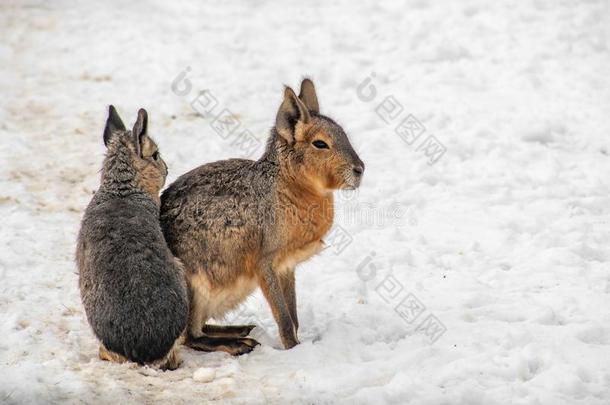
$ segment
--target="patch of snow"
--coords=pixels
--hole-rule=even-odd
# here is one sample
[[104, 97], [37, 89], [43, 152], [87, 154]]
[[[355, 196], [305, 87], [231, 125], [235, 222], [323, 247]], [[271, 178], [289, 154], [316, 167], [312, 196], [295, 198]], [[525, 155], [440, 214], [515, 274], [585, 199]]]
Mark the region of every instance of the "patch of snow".
[[[610, 187], [610, 34], [610, 5], [606, 2], [525, 2], [469, 0], [464, 2], [394, 1], [278, 3], [246, 1], [219, 5], [196, 2], [48, 2], [33, 0], [0, 4], [0, 237], [0, 403], [218, 403], [610, 404]], [[131, 364], [110, 364], [97, 359], [97, 346], [81, 307], [73, 255], [81, 216], [95, 189], [104, 152], [102, 134], [108, 104], [114, 103], [125, 121], [132, 124], [139, 107], [149, 110], [150, 129], [170, 169], [168, 184], [183, 173], [207, 161], [259, 155], [281, 100], [283, 83], [296, 87], [305, 74], [316, 82], [322, 111], [343, 125], [367, 167], [362, 187], [355, 192], [337, 194], [337, 222], [328, 248], [296, 271], [301, 345], [282, 351], [274, 320], [261, 294], [257, 292], [225, 322], [258, 324], [254, 332], [261, 343], [251, 354], [237, 357], [182, 349], [183, 365], [168, 373]], [[235, 134], [220, 137], [212, 127], [214, 117], [225, 108], [242, 122]], [[203, 94], [215, 97], [215, 108], [201, 116], [193, 109]], [[236, 135], [249, 130], [251, 143], [245, 146]]]

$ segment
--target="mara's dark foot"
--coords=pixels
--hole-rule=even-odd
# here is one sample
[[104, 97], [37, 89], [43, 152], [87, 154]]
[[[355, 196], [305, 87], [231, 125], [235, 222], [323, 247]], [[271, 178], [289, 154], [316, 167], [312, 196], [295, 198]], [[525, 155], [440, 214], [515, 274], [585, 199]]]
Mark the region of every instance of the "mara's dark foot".
[[255, 325], [203, 325], [202, 331], [206, 336], [211, 337], [216, 337], [237, 338], [244, 337], [248, 336], [251, 331], [257, 326]]
[[250, 352], [259, 344], [256, 340], [249, 338], [229, 338], [202, 336], [203, 337], [195, 338], [191, 337], [187, 339], [186, 344], [189, 347], [196, 350], [208, 352], [219, 351], [223, 351], [235, 356], [245, 354]]

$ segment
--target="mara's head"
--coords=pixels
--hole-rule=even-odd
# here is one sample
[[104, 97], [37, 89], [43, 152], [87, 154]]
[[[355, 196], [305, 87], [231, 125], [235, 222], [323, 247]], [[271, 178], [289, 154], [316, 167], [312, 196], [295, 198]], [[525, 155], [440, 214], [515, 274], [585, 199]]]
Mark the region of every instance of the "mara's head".
[[280, 136], [281, 141], [285, 142], [290, 170], [297, 176], [306, 181], [320, 191], [324, 192], [339, 189], [354, 189], [359, 186], [364, 172], [364, 164], [354, 150], [342, 127], [333, 120], [319, 113], [319, 105], [314, 85], [310, 79], [303, 79], [299, 96], [289, 87], [285, 88], [283, 101], [277, 114], [275, 129]]
[[146, 110], [140, 109], [135, 123], [132, 130], [127, 130], [114, 106], [110, 105], [103, 137], [104, 143], [107, 148], [107, 152], [102, 174], [103, 183], [129, 183], [147, 192], [157, 199], [159, 192], [164, 185], [167, 174], [167, 166], [161, 157], [156, 143], [147, 134], [148, 121]]

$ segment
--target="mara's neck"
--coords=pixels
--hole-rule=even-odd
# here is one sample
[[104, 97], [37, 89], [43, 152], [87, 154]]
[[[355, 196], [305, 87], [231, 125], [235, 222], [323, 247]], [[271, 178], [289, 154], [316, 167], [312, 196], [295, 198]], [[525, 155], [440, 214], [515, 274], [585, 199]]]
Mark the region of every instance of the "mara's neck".
[[132, 159], [127, 148], [118, 148], [113, 150], [109, 150], [104, 161], [101, 174], [101, 189], [107, 192], [121, 196], [125, 196], [143, 193], [150, 197], [159, 207], [160, 201], [158, 193], [156, 195], [147, 190], [142, 186], [142, 182], [135, 167], [134, 168]]
[[259, 161], [260, 162], [267, 163], [278, 166], [280, 161], [281, 154], [288, 154], [288, 150], [274, 127], [271, 130], [269, 138], [268, 137], [265, 150]]

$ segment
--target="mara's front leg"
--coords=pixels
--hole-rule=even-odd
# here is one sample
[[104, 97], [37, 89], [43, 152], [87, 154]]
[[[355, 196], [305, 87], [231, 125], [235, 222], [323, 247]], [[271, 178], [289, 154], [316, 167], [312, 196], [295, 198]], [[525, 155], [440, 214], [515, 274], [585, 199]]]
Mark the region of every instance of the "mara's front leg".
[[259, 284], [262, 291], [271, 308], [274, 317], [278, 326], [280, 337], [285, 348], [290, 349], [299, 343], [297, 336], [297, 329], [290, 313], [289, 307], [286, 301], [279, 278], [273, 270], [270, 262], [264, 264], [260, 269], [259, 280]]
[[289, 312], [295, 327], [295, 329], [298, 333], [299, 324], [297, 314], [296, 294], [295, 285], [295, 268], [291, 267], [282, 272], [279, 276], [279, 280], [285, 301], [288, 307]]

